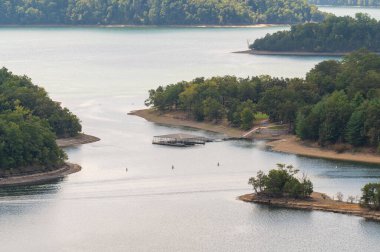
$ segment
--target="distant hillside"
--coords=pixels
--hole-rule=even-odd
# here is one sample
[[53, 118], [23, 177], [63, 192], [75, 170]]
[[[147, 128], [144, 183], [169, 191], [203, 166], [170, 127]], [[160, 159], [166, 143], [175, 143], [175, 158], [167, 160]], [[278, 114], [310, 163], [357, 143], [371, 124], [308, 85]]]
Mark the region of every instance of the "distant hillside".
[[319, 12], [315, 6], [308, 4], [306, 0], [209, 0], [37, 0], [1, 0], [0, 5], [0, 24], [12, 24], [31, 25], [35, 24], [64, 25], [95, 25], [99, 24], [106, 25], [118, 24], [135, 25], [237, 25], [263, 23], [299, 23], [313, 21], [322, 21], [323, 13]]
[[311, 4], [322, 5], [327, 5], [346, 6], [380, 6], [380, 0], [309, 0], [307, 1]]
[[371, 51], [380, 52], [380, 21], [370, 18], [367, 14], [358, 13], [355, 18], [346, 16], [344, 17], [329, 16], [326, 20], [321, 23], [312, 23], [296, 25], [292, 26], [290, 31], [282, 31], [272, 34], [268, 34], [263, 38], [256, 40], [249, 48], [259, 51], [286, 52], [313, 52], [317, 53], [336, 52], [350, 52], [362, 48], [366, 48]]

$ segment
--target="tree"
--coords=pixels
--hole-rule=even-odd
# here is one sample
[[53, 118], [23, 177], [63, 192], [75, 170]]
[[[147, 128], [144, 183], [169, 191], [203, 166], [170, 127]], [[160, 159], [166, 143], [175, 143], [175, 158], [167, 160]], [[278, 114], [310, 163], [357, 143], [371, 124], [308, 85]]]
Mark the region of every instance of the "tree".
[[277, 167], [279, 168], [270, 170], [267, 175], [260, 171], [258, 172], [256, 177], [250, 177], [248, 184], [251, 184], [256, 194], [261, 195], [272, 197], [281, 197], [304, 198], [309, 197], [313, 191], [313, 185], [311, 181], [304, 175], [301, 180], [295, 177], [299, 170], [294, 168], [292, 165], [278, 164]]
[[336, 196], [337, 200], [341, 202], [342, 200], [343, 202], [343, 193], [339, 192], [336, 194]]
[[215, 99], [210, 97], [203, 101], [204, 115], [210, 120], [218, 120], [222, 118], [224, 114], [224, 111], [223, 106]]
[[380, 22], [375, 19], [371, 18], [366, 14], [361, 13], [357, 13], [355, 18], [347, 16], [339, 17], [332, 15], [327, 15], [326, 19], [321, 23], [308, 23], [292, 25], [291, 29], [286, 31], [280, 31], [272, 34], [268, 34], [264, 37], [256, 40], [249, 47], [252, 49], [260, 51], [279, 51], [327, 53], [336, 52], [344, 53], [366, 48], [371, 51], [380, 52], [380, 46], [378, 40], [380, 30], [378, 29]]
[[266, 181], [267, 177], [264, 173], [263, 171], [259, 170], [257, 173], [256, 177], [251, 177], [249, 180], [248, 184], [251, 184], [256, 193], [258, 193], [262, 192], [265, 188]]
[[347, 202], [348, 202], [352, 204], [352, 202], [353, 204], [356, 198], [354, 196], [350, 195], [349, 197], [348, 195]]
[[244, 108], [240, 115], [241, 119], [241, 128], [245, 130], [247, 130], [251, 128], [254, 120], [254, 115], [253, 111], [246, 107], [247, 108]]
[[376, 210], [380, 210], [380, 183], [368, 183], [362, 188], [362, 192], [361, 203], [364, 207], [368, 207], [368, 208]]

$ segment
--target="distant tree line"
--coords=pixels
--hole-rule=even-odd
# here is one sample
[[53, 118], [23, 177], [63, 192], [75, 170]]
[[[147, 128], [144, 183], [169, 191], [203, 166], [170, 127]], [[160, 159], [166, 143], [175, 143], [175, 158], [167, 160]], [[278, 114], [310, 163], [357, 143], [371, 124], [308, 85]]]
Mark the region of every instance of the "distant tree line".
[[54, 168], [61, 165], [66, 157], [64, 152], [58, 148], [55, 141], [56, 137], [68, 137], [77, 135], [81, 130], [81, 126], [78, 118], [67, 109], [60, 106], [60, 104], [51, 100], [44, 89], [32, 84], [31, 80], [27, 77], [14, 75], [3, 67], [0, 71], [0, 176], [9, 175], [13, 173], [27, 171], [33, 172], [48, 169]]
[[309, 0], [307, 1], [311, 4], [322, 5], [331, 5], [336, 6], [334, 5], [341, 6], [380, 6], [380, 0]]
[[275, 51], [313, 52], [349, 52], [363, 48], [366, 48], [371, 51], [380, 52], [380, 22], [375, 19], [371, 18], [366, 14], [358, 13], [355, 18], [346, 16], [344, 17], [329, 16], [321, 23], [312, 23], [293, 25], [289, 31], [280, 31], [273, 34], [268, 34], [263, 38], [255, 40], [249, 47], [254, 50]]
[[305, 79], [295, 78], [273, 78], [269, 76], [262, 76], [247, 78], [238, 78], [233, 76], [215, 77], [209, 79], [199, 78], [189, 82], [184, 81], [150, 90], [146, 105], [151, 105], [159, 111], [184, 111], [190, 118], [201, 121], [205, 120], [214, 121], [227, 120], [231, 126], [247, 129], [251, 127], [257, 112], [266, 113], [271, 121], [289, 123], [289, 129], [303, 139], [317, 141], [323, 146], [337, 144], [349, 144], [353, 146], [369, 146], [380, 149], [380, 56], [362, 50], [345, 57], [342, 61], [330, 60], [321, 62], [308, 72]]
[[147, 25], [205, 25], [210, 24], [214, 25], [270, 23], [299, 23], [313, 21], [321, 21], [325, 16], [314, 5], [310, 5], [304, 0], [234, 0], [228, 1], [220, 0], [99, 0], [3, 0], [0, 3], [0, 24], [73, 24], [94, 25], [101, 24], [105, 25], [112, 24]]

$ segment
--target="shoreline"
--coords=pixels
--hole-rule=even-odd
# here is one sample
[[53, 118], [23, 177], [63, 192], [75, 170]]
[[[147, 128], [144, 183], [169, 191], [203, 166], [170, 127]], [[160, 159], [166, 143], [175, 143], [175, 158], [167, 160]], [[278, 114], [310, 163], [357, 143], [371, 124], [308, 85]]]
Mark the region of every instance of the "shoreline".
[[158, 112], [151, 109], [142, 109], [140, 110], [135, 110], [128, 113], [128, 115], [134, 115], [143, 118], [148, 121], [159, 124], [168, 126], [187, 127], [219, 133], [220, 133], [232, 138], [240, 137], [246, 132], [237, 128], [233, 128], [227, 125], [223, 124], [214, 124], [206, 122], [196, 122], [198, 121], [184, 119], [179, 113], [173, 113], [159, 114]]
[[[337, 153], [336, 151], [314, 147], [307, 146], [294, 135], [279, 135], [277, 136], [257, 134], [252, 134], [246, 138], [265, 140], [267, 140], [266, 145], [269, 148], [274, 151], [314, 158], [320, 158], [334, 160], [372, 164], [380, 164], [380, 155], [365, 153]], [[171, 113], [161, 114], [158, 112], [151, 109], [143, 109], [141, 110], [130, 111], [129, 115], [136, 115], [150, 122], [156, 123], [169, 126], [174, 126], [189, 127], [224, 134], [232, 138], [240, 138], [247, 132], [224, 124], [215, 124], [204, 122], [197, 122], [187, 119], [181, 118], [180, 114]]]
[[237, 51], [232, 53], [236, 53], [245, 54], [260, 55], [264, 55], [283, 56], [324, 56], [339, 57], [344, 56], [349, 54], [351, 52], [342, 52], [332, 53], [324, 52], [326, 53], [320, 52], [321, 53], [311, 52], [302, 52], [282, 51], [265, 51], [249, 50], [246, 50], [242, 51]]
[[[28, 175], [22, 175], [12, 176], [5, 178], [0, 178], [0, 188], [5, 187], [25, 185], [29, 185], [38, 184], [55, 180], [62, 178], [70, 174], [78, 172], [81, 170], [81, 165], [65, 162], [63, 166], [57, 169], [51, 171], [45, 172], [36, 173]], [[56, 139], [57, 146], [61, 148], [69, 147], [95, 142], [101, 140], [94, 136], [83, 134], [85, 133], [81, 133], [76, 137]]]
[[258, 197], [254, 194], [247, 194], [239, 196], [238, 199], [245, 202], [254, 203], [271, 206], [284, 208], [313, 211], [311, 210], [321, 211], [344, 214], [353, 215], [365, 218], [367, 220], [380, 221], [380, 211], [375, 211], [360, 207], [360, 205], [356, 203], [351, 203], [335, 201], [328, 197], [327, 196], [323, 197], [323, 193], [313, 192], [310, 199], [300, 199], [278, 198]]
[[[324, 56], [337, 57], [341, 57], [349, 54], [353, 52], [312, 52], [292, 51], [272, 51], [258, 50], [254, 50], [248, 49], [250, 50], [237, 51], [232, 53], [248, 54], [257, 55], [263, 55], [284, 56]], [[380, 52], [374, 52], [372, 53], [379, 54], [380, 56]]]
[[65, 177], [67, 175], [78, 172], [81, 170], [81, 166], [74, 164], [70, 163], [66, 163], [60, 168], [52, 171], [33, 174], [29, 175], [15, 176], [7, 178], [0, 178], [0, 188], [5, 187], [14, 186], [29, 185], [38, 184], [55, 180]]
[[56, 139], [56, 144], [57, 142], [58, 147], [62, 148], [71, 147], [79, 145], [91, 143], [95, 142], [100, 141], [100, 138], [82, 133], [81, 133], [77, 135], [78, 136], [67, 138], [62, 138]]
[[303, 156], [314, 158], [322, 158], [332, 160], [346, 161], [370, 164], [380, 164], [380, 155], [373, 154], [360, 152], [354, 153], [345, 152], [341, 153], [336, 153], [338, 152], [332, 150], [315, 147], [307, 146], [300, 140], [296, 136], [292, 135], [286, 135], [280, 139], [268, 142], [265, 145], [274, 151], [279, 152], [298, 155]]

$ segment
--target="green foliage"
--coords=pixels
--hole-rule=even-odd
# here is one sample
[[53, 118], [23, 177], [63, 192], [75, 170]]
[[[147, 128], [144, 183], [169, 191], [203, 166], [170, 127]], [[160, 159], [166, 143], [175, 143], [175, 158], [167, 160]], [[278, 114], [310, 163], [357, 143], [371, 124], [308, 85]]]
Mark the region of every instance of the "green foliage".
[[263, 38], [255, 40], [250, 46], [251, 49], [269, 51], [282, 51], [305, 52], [349, 52], [357, 50], [361, 48], [366, 48], [371, 51], [380, 52], [380, 21], [370, 18], [367, 14], [357, 13], [355, 18], [347, 16], [343, 17], [338, 17], [331, 15], [326, 18], [322, 23], [312, 23], [293, 25], [290, 31], [280, 31], [273, 34], [268, 34]]
[[370, 146], [377, 149], [380, 143], [380, 56], [361, 49], [345, 57], [341, 61], [329, 60], [321, 62], [308, 72], [305, 79], [295, 78], [291, 79], [275, 78], [268, 76], [262, 76], [247, 78], [237, 78], [233, 76], [215, 77], [208, 79], [200, 78], [187, 82], [181, 82], [164, 87], [160, 86], [155, 90], [150, 90], [146, 103], [161, 111], [180, 110], [197, 120], [201, 121], [205, 119], [212, 121], [226, 118], [232, 126], [241, 128], [246, 130], [252, 127], [254, 119], [260, 119], [259, 116], [265, 114], [264, 118], [268, 117], [273, 122], [282, 122], [288, 125], [290, 132], [295, 132], [301, 139], [317, 141], [323, 145], [341, 143], [346, 148], [350, 144], [354, 146]]
[[320, 95], [325, 97], [314, 105], [298, 110], [296, 125], [296, 134], [303, 139], [317, 140], [322, 144], [336, 143], [337, 142], [344, 143], [346, 142], [354, 146], [359, 146], [368, 145], [376, 148], [380, 142], [380, 81], [377, 77], [380, 73], [380, 57], [365, 51], [358, 51], [346, 57], [340, 62], [327, 61], [319, 64], [307, 74], [306, 81], [311, 83], [316, 86]]
[[222, 118], [224, 114], [224, 109], [222, 105], [215, 99], [210, 97], [203, 101], [203, 103], [204, 115], [210, 120], [216, 120], [216, 121]]
[[197, 0], [37, 0], [1, 0], [0, 5], [0, 24], [89, 24], [93, 25], [102, 24], [172, 25], [207, 24], [215, 25], [269, 23], [296, 23], [322, 20], [324, 16], [316, 7], [303, 0], [250, 0], [246, 1], [238, 0], [227, 1], [223, 0], [209, 0], [205, 1]]
[[361, 205], [363, 205], [365, 207], [367, 207], [374, 210], [380, 210], [380, 183], [368, 183], [360, 190], [362, 190]]
[[269, 119], [269, 116], [267, 114], [260, 112], [258, 112], [254, 114], [254, 118], [257, 120], [264, 120]]
[[44, 89], [32, 84], [31, 80], [24, 76], [18, 76], [14, 75], [3, 67], [0, 71], [0, 113], [10, 110], [14, 110], [17, 106], [21, 106], [30, 111], [33, 115], [41, 118], [47, 120], [51, 128], [58, 137], [68, 137], [77, 135], [81, 130], [81, 126], [78, 118], [74, 115], [66, 108], [62, 108], [60, 104], [51, 100]]
[[341, 6], [380, 6], [380, 0], [309, 0], [307, 1], [311, 4], [322, 5], [331, 5], [336, 6], [334, 5]]
[[261, 171], [258, 172], [256, 177], [251, 177], [248, 182], [248, 184], [252, 185], [254, 190], [255, 190], [256, 194], [269, 196], [272, 197], [281, 197], [304, 198], [309, 197], [313, 191], [313, 185], [311, 181], [304, 175], [301, 180], [294, 176], [300, 171], [296, 169], [291, 165], [279, 164], [277, 165], [277, 169], [271, 169], [267, 175]]
[[58, 147], [55, 140], [57, 136], [62, 137], [74, 136], [81, 131], [81, 126], [77, 117], [71, 113], [68, 109], [61, 107], [59, 103], [52, 101], [48, 96], [44, 89], [34, 85], [29, 78], [14, 75], [4, 68], [0, 70], [0, 177], [48, 170], [61, 166], [66, 158], [66, 154]]
[[50, 131], [47, 122], [37, 117], [30, 114], [30, 112], [20, 107], [18, 107], [13, 111], [4, 112], [0, 114], [0, 176], [6, 170], [14, 168], [30, 167], [31, 166], [38, 170], [55, 167], [62, 164], [66, 156], [62, 150], [57, 147], [54, 133]]
[[[149, 97], [146, 101], [146, 105], [151, 105], [160, 111], [181, 110], [187, 113], [197, 120], [219, 120], [226, 117], [232, 126], [239, 127], [243, 129], [247, 129], [251, 128], [257, 112], [266, 112], [271, 120], [281, 120], [285, 123], [293, 123], [296, 117], [297, 106], [316, 99], [314, 88], [306, 84], [303, 80], [297, 79], [281, 79], [264, 76], [240, 79], [232, 76], [226, 76], [222, 77], [216, 77], [209, 79], [199, 78], [189, 82], [181, 82], [164, 87], [160, 86], [155, 90], [149, 90]], [[172, 90], [178, 91], [173, 94]]]

